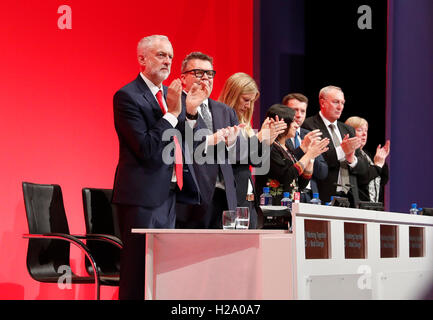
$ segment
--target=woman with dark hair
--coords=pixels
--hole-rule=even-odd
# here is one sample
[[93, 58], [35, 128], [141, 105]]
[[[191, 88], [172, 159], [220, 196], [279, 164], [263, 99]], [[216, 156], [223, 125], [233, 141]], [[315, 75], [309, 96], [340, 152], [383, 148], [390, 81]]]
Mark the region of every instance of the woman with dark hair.
[[280, 104], [275, 104], [269, 108], [266, 116], [272, 119], [283, 119], [287, 124], [287, 129], [277, 137], [271, 147], [270, 160], [270, 169], [267, 175], [260, 176], [256, 176], [256, 185], [258, 190], [263, 190], [263, 187], [270, 187], [274, 205], [279, 205], [284, 192], [290, 192], [291, 194], [305, 188], [311, 178], [313, 171], [313, 160], [318, 156], [328, 150], [329, 139], [317, 140], [312, 141], [307, 147], [305, 154], [299, 159], [296, 158], [290, 149], [286, 146], [285, 141], [290, 138], [294, 137], [298, 126], [294, 119], [295, 111], [288, 107]]

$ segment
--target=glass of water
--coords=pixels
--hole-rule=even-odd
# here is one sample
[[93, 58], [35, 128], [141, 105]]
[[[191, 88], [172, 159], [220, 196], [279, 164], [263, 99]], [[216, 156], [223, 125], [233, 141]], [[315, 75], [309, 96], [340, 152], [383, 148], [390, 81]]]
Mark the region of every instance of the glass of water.
[[247, 207], [237, 207], [236, 210], [236, 229], [248, 229], [249, 227], [249, 208]]
[[236, 211], [232, 210], [224, 210], [223, 213], [222, 219], [223, 227], [224, 230], [231, 229], [235, 229], [236, 219]]

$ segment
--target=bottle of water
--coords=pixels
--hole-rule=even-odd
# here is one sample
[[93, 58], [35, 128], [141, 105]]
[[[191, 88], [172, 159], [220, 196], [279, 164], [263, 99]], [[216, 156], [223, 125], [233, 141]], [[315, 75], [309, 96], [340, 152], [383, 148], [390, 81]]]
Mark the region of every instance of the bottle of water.
[[272, 197], [269, 192], [270, 191], [269, 187], [264, 187], [263, 189], [263, 193], [260, 197], [260, 205], [272, 205]]
[[409, 214], [413, 214], [417, 215], [418, 214], [417, 203], [412, 203], [411, 207], [409, 212], [411, 213]]
[[319, 193], [313, 193], [313, 199], [310, 200], [310, 204], [314, 204], [321, 205], [321, 200], [319, 198]]
[[284, 192], [283, 197], [281, 201], [281, 206], [285, 206], [286, 207], [291, 211], [292, 207], [292, 201], [290, 197], [290, 193], [288, 192]]
[[335, 196], [331, 196], [330, 201], [325, 203], [325, 205], [330, 206], [332, 204], [334, 197]]

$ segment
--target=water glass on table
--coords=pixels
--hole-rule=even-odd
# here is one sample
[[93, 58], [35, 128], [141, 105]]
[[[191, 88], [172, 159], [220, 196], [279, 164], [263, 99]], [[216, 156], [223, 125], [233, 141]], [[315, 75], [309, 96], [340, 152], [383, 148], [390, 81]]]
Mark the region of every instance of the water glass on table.
[[224, 230], [229, 229], [235, 229], [236, 219], [236, 211], [232, 210], [225, 210], [224, 212], [223, 210], [223, 215], [222, 219], [223, 227]]
[[249, 227], [249, 208], [247, 207], [237, 207], [236, 210], [236, 229], [248, 229]]

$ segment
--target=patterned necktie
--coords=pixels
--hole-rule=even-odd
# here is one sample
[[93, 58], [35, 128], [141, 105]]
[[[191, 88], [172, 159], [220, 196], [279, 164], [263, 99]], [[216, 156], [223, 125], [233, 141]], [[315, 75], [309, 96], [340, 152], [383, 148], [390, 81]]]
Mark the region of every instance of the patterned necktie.
[[213, 132], [213, 126], [210, 111], [208, 106], [204, 103], [200, 104], [202, 117], [208, 129], [212, 132]]
[[[183, 167], [182, 156], [182, 152], [177, 136], [173, 136], [173, 140], [175, 145], [175, 171], [177, 182], [177, 184], [180, 190], [182, 190], [183, 184]], [[159, 90], [156, 95], [157, 100], [163, 114], [167, 113], [166, 112], [163, 102], [162, 97], [162, 92], [163, 91]]]
[[295, 144], [294, 143], [295, 149], [299, 147], [300, 146], [299, 137], [300, 139], [299, 134], [299, 133], [297, 130], [295, 136], [294, 140]]
[[[340, 162], [340, 169], [341, 185], [345, 187], [343, 187], [343, 191], [346, 193], [349, 191], [350, 187], [350, 183], [348, 166], [347, 162], [344, 160]], [[331, 129], [331, 133], [334, 146], [337, 147], [341, 144], [339, 139], [335, 131], [335, 127], [334, 124], [330, 124], [329, 127]]]

